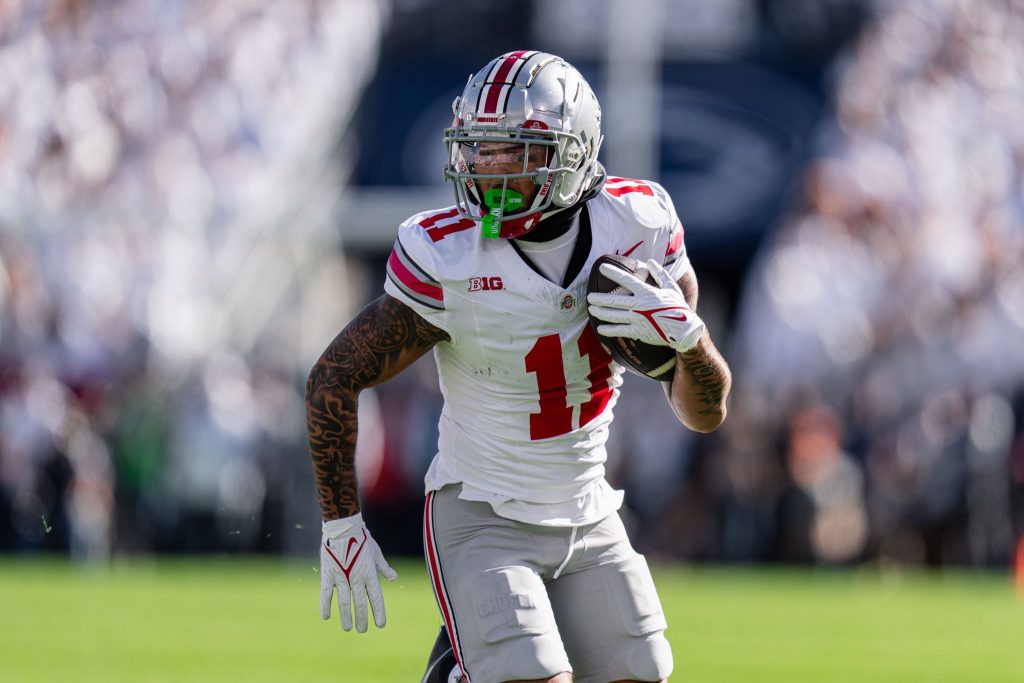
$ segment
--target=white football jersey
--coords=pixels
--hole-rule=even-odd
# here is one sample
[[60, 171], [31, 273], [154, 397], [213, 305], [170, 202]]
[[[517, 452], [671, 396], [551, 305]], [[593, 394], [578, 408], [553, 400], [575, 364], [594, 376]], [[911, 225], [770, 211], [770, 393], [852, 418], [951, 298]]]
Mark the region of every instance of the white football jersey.
[[596, 522], [619, 507], [623, 496], [604, 481], [605, 445], [624, 369], [607, 354], [589, 325], [585, 296], [592, 263], [601, 255], [613, 253], [660, 260], [677, 280], [689, 266], [683, 243], [683, 230], [668, 194], [656, 182], [609, 177], [600, 193], [585, 204], [575, 259], [584, 258], [583, 268], [566, 287], [536, 273], [507, 240], [482, 238], [477, 221], [460, 217], [455, 208], [422, 212], [403, 222], [387, 265], [386, 292], [406, 304], [451, 337], [433, 348], [445, 404], [440, 418], [438, 451], [425, 478], [427, 492], [455, 482], [463, 485], [462, 498], [491, 502], [498, 514], [532, 524], [567, 526]]

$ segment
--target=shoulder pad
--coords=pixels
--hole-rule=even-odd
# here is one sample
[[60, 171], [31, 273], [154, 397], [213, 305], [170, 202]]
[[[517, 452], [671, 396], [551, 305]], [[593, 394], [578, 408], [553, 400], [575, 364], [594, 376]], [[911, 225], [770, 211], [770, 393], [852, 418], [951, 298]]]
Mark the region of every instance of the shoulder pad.
[[656, 228], [669, 227], [674, 221], [674, 210], [667, 193], [661, 185], [652, 181], [611, 176], [607, 180], [601, 193], [608, 197], [613, 210], [625, 212], [642, 225]]

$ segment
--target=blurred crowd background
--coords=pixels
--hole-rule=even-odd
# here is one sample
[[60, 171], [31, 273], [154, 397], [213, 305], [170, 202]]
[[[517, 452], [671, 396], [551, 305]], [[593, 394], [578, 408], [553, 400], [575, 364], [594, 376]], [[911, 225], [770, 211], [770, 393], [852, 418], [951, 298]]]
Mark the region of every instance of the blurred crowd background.
[[[606, 140], [601, 159], [614, 174], [659, 180], [673, 194], [701, 285], [700, 309], [733, 367], [735, 382], [728, 422], [711, 436], [680, 429], [655, 383], [628, 377], [610, 446], [609, 477], [627, 492], [626, 517], [638, 548], [654, 558], [717, 563], [801, 563], [1006, 567], [1024, 553], [1024, 24], [1022, 0], [586, 0], [461, 3], [426, 0], [118, 0], [0, 0], [0, 553], [55, 552], [98, 563], [122, 553], [233, 552], [311, 554], [320, 522], [304, 429], [303, 382], [318, 354], [357, 309], [382, 292], [384, 267], [399, 221], [419, 210], [449, 205], [441, 132], [467, 76], [500, 52], [526, 47], [559, 53], [581, 69], [602, 99]], [[361, 398], [360, 474], [365, 513], [385, 553], [419, 554], [423, 474], [435, 450], [440, 399], [430, 358]]]

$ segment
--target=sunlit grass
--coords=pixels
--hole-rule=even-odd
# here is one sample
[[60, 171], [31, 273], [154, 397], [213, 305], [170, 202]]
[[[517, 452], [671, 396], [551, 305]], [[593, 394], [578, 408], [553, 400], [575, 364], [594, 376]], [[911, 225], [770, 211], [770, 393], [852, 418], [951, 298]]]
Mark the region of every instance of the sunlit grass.
[[[329, 624], [319, 620], [318, 577], [314, 561], [303, 562], [222, 558], [120, 562], [103, 569], [74, 566], [65, 562], [0, 558], [0, 681], [338, 681], [342, 683], [417, 683], [440, 621], [421, 561], [398, 562], [399, 579], [385, 586], [389, 626], [363, 634], [340, 632], [336, 613]], [[1005, 575], [842, 572], [698, 569], [659, 567], [655, 577], [666, 608], [676, 663], [675, 682], [867, 681], [878, 682], [1024, 681], [1024, 606]]]

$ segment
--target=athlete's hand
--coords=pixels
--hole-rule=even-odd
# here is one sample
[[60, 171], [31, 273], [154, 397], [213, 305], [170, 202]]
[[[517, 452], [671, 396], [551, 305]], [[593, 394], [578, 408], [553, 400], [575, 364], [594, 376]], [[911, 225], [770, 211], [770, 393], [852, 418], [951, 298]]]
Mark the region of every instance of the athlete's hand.
[[679, 352], [685, 352], [696, 346], [705, 329], [704, 323], [688, 305], [678, 285], [660, 263], [652, 259], [644, 265], [660, 286], [653, 286], [626, 271], [607, 264], [600, 265], [601, 273], [628, 290], [631, 294], [589, 293], [588, 300], [590, 314], [607, 323], [596, 327], [600, 335], [635, 339], [652, 345], [667, 346]]
[[320, 599], [321, 617], [325, 620], [329, 619], [332, 593], [336, 587], [342, 630], [349, 631], [353, 626], [352, 607], [354, 603], [356, 631], [362, 633], [368, 630], [368, 608], [372, 608], [375, 624], [379, 629], [385, 626], [386, 616], [379, 574], [392, 581], [398, 575], [386, 562], [380, 549], [367, 530], [360, 513], [350, 517], [324, 522], [320, 556], [321, 592]]

